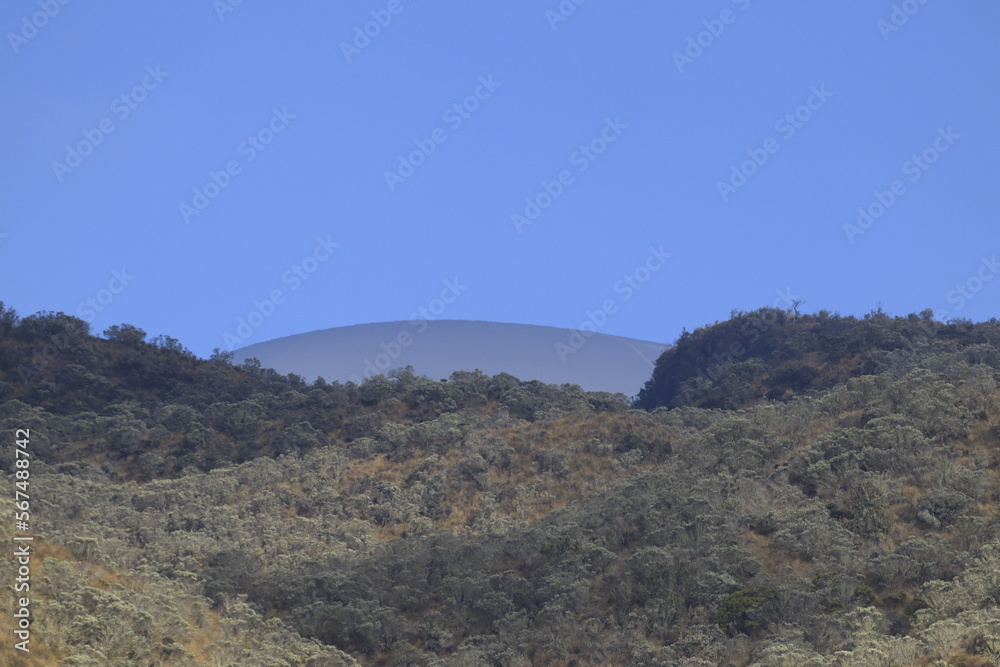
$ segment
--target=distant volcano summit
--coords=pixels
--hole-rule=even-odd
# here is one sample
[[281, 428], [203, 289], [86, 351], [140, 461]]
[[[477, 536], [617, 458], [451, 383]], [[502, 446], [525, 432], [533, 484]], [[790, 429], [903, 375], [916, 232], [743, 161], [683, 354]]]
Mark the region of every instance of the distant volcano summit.
[[655, 361], [668, 345], [593, 332], [544, 326], [461, 320], [411, 320], [340, 327], [285, 337], [251, 345], [235, 351], [235, 364], [256, 356], [263, 365], [284, 374], [295, 373], [312, 382], [318, 375], [328, 381], [359, 382], [366, 377], [410, 365], [417, 374], [436, 380], [448, 378], [452, 372], [480, 370], [489, 375], [508, 373], [522, 380], [537, 380], [551, 384], [576, 383], [586, 390], [619, 392], [635, 396], [651, 375]]

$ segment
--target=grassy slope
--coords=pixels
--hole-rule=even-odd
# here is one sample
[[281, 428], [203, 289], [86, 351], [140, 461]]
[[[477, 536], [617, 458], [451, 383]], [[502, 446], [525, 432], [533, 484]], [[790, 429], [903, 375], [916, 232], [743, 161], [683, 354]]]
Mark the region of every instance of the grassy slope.
[[[683, 664], [697, 656], [711, 664], [775, 664], [778, 654], [796, 664], [825, 664], [839, 650], [841, 664], [871, 664], [884, 658], [903, 664], [992, 664], [1000, 647], [995, 575], [1000, 546], [995, 507], [1000, 488], [997, 442], [1000, 406], [993, 366], [963, 364], [991, 330], [964, 341], [947, 336], [912, 344], [936, 373], [886, 363], [890, 375], [845, 380], [886, 349], [846, 350], [836, 364], [808, 346], [747, 378], [754, 391], [740, 412], [693, 408], [632, 412], [608, 397], [466, 374], [442, 385], [409, 377], [360, 387], [309, 387], [292, 379], [196, 361], [170, 351], [85, 338], [94, 356], [68, 349], [25, 383], [13, 363], [41, 344], [36, 335], [0, 340], [7, 403], [0, 408], [4, 429], [28, 424], [39, 432], [36, 477], [48, 492], [35, 510], [38, 529], [35, 665], [73, 656], [74, 664], [224, 664], [307, 664], [309, 654], [340, 655], [303, 636], [338, 645], [364, 664], [428, 664], [435, 655], [463, 665], [498, 659], [505, 664]], [[775, 372], [795, 365], [817, 369], [808, 384], [834, 387], [821, 396], [770, 403], [765, 395], [789, 400], [795, 375]], [[192, 442], [209, 442], [214, 452], [192, 451]]]

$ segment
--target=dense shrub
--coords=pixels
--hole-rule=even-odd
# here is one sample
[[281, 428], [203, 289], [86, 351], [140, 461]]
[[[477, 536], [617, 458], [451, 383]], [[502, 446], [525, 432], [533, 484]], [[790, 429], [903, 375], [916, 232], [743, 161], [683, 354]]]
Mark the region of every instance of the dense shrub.
[[[991, 664], [997, 648], [1000, 524], [992, 509], [1000, 496], [994, 363], [999, 323], [946, 327], [928, 318], [794, 316], [769, 309], [681, 338], [693, 358], [720, 364], [700, 375], [691, 360], [672, 357], [674, 368], [691, 370], [677, 386], [706, 392], [689, 406], [635, 411], [622, 397], [462, 371], [441, 383], [404, 370], [356, 384], [306, 383], [251, 363], [235, 368], [222, 357], [199, 361], [167, 337], [147, 343], [123, 328], [108, 339], [90, 337], [84, 324], [64, 315], [40, 314], [25, 326], [0, 305], [0, 423], [7, 432], [30, 427], [32, 504], [40, 576], [32, 589], [36, 628], [47, 644], [38, 664], [384, 664], [388, 665], [499, 664], [827, 665], [832, 664]], [[0, 465], [13, 489], [16, 460], [12, 447], [0, 449]], [[16, 370], [47, 344], [53, 346], [25, 379]], [[745, 353], [736, 355], [730, 343], [745, 340]], [[10, 597], [13, 569], [2, 582]], [[883, 374], [852, 376], [862, 368]]]

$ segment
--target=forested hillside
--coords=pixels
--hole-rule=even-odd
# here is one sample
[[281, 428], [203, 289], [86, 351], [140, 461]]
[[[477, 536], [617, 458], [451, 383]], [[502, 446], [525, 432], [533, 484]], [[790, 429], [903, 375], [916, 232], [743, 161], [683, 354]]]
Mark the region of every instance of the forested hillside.
[[[148, 341], [144, 332], [124, 324], [95, 338], [84, 321], [48, 312], [22, 319], [0, 305], [0, 462], [9, 490], [15, 482], [14, 429], [30, 429], [34, 545], [32, 653], [14, 650], [12, 612], [1, 617], [0, 650], [11, 664], [44, 665], [790, 665], [991, 665], [1000, 662], [1000, 446], [1000, 323], [939, 323], [926, 314], [894, 318], [877, 311], [862, 319], [764, 309], [685, 334], [662, 357], [634, 406], [626, 397], [466, 371], [437, 382], [404, 371], [347, 384], [308, 383], [249, 364], [233, 366], [222, 352], [201, 361], [168, 336]], [[14, 609], [13, 566], [0, 569], [8, 610]], [[9, 544], [14, 533], [13, 506], [6, 505], [0, 535]]]
[[733, 311], [730, 320], [683, 333], [674, 346], [663, 352], [649, 381], [641, 391], [636, 407], [646, 408], [687, 406], [732, 409], [746, 407], [763, 399], [784, 400], [812, 389], [829, 389], [851, 377], [892, 372], [898, 376], [901, 371], [943, 363], [942, 359], [965, 359], [972, 363], [991, 363], [999, 339], [995, 322], [980, 324], [959, 320], [944, 324], [933, 320], [930, 309], [907, 317], [890, 317], [878, 309], [861, 319], [824, 312], [800, 315], [776, 308], [765, 308], [749, 313]]

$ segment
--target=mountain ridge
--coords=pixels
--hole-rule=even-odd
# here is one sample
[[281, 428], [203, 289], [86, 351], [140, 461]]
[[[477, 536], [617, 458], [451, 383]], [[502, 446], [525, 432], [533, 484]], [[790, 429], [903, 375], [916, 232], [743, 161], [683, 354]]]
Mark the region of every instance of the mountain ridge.
[[294, 373], [309, 379], [320, 376], [328, 381], [361, 382], [364, 378], [413, 365], [414, 372], [432, 379], [447, 378], [452, 372], [480, 370], [489, 375], [507, 373], [523, 380], [537, 380], [550, 384], [577, 384], [586, 389], [635, 395], [649, 377], [657, 358], [667, 348], [666, 344], [603, 333], [540, 325], [497, 322], [482, 320], [436, 320], [412, 319], [351, 325], [311, 331], [252, 344], [234, 351], [234, 362], [241, 363], [252, 357], [283, 374]]

